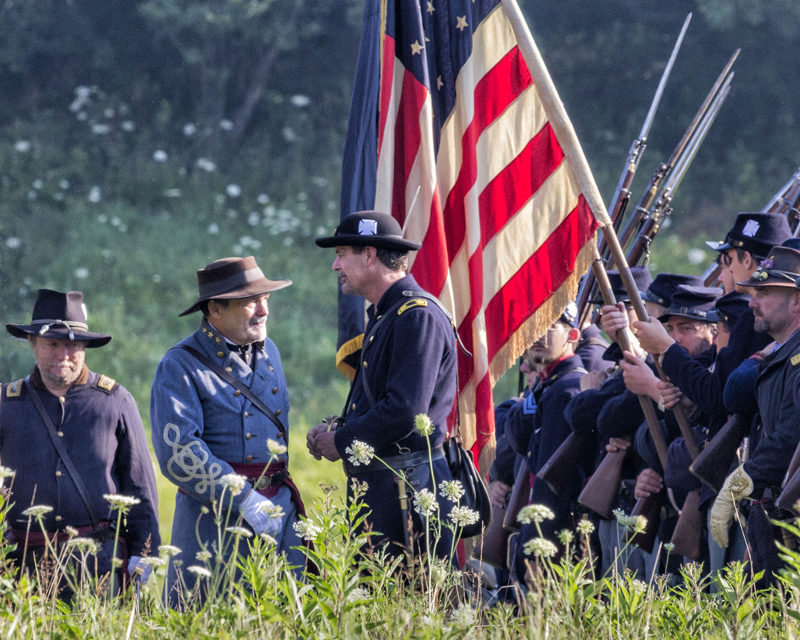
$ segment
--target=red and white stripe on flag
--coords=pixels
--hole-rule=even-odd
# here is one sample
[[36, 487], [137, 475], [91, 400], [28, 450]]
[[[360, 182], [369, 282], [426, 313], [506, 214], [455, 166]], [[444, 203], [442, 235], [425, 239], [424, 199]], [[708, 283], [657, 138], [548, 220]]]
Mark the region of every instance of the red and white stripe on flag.
[[[579, 188], [572, 168], [556, 136], [502, 3], [472, 28], [472, 53], [454, 78], [456, 102], [439, 129], [438, 150], [430, 91], [398, 59], [398, 42], [383, 31], [377, 177], [375, 209], [389, 211], [403, 224], [405, 236], [422, 242], [423, 248], [413, 257], [412, 272], [421, 286], [438, 296], [454, 314], [459, 334], [473, 357], [459, 353], [459, 392], [461, 436], [486, 469], [494, 454], [492, 386], [524, 350], [553, 323], [576, 293], [578, 280], [588, 267], [594, 233], [598, 225]], [[431, 76], [430, 83], [443, 81], [440, 76]]]

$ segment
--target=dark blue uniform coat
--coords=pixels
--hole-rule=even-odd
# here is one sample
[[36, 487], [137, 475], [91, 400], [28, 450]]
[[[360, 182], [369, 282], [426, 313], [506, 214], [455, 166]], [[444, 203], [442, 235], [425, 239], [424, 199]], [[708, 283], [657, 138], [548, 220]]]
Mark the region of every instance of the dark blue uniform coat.
[[[344, 460], [348, 459], [347, 448], [356, 440], [372, 446], [378, 456], [385, 459], [407, 451], [425, 451], [428, 447], [426, 440], [415, 431], [415, 416], [425, 413], [436, 427], [430, 439], [430, 447], [440, 446], [446, 435], [446, 420], [454, 404], [456, 389], [456, 360], [454, 332], [446, 315], [433, 302], [420, 298], [404, 296], [403, 291], [421, 291], [413, 276], [405, 276], [390, 287], [376, 305], [369, 308], [365, 336], [377, 320], [386, 314], [373, 337], [367, 340], [362, 349], [362, 362], [354, 379], [343, 423], [335, 432], [335, 446]], [[389, 469], [357, 473], [358, 480], [369, 484], [364, 499], [371, 512], [368, 522], [389, 541], [405, 544], [397, 487], [392, 473]], [[436, 483], [451, 479], [446, 460], [441, 459], [433, 462]], [[441, 498], [440, 516], [445, 523], [452, 504]], [[428, 488], [433, 491], [433, 483], [428, 473], [414, 489]], [[449, 553], [448, 531], [443, 529], [442, 548]], [[362, 375], [376, 403], [371, 405], [364, 389]], [[398, 302], [404, 303], [392, 312]]]

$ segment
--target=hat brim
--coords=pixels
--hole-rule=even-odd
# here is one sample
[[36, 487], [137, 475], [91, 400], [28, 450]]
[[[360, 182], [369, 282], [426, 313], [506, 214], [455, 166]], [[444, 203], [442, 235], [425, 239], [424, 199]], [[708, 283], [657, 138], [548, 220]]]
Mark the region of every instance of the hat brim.
[[331, 248], [338, 246], [372, 246], [385, 249], [404, 251], [419, 250], [422, 244], [398, 237], [371, 235], [345, 234], [317, 238], [315, 241], [318, 247]]
[[705, 317], [697, 314], [693, 314], [686, 312], [673, 312], [667, 311], [658, 318], [659, 322], [663, 323], [667, 321], [669, 317], [680, 317], [707, 323], [712, 323], [717, 321], [709, 319], [710, 310]]
[[779, 279], [773, 279], [771, 276], [764, 280], [754, 280], [751, 278], [742, 282], [736, 282], [737, 285], [750, 288], [758, 288], [768, 286], [788, 288], [797, 288], [795, 283]]
[[227, 292], [199, 298], [189, 308], [178, 314], [178, 318], [199, 311], [202, 303], [212, 299], [239, 299], [262, 295], [288, 287], [292, 284], [292, 280], [281, 280], [275, 281], [263, 279]]
[[5, 323], [5, 327], [9, 334], [17, 338], [26, 339], [30, 336], [64, 340], [85, 341], [87, 348], [95, 348], [103, 346], [112, 340], [112, 336], [105, 334], [101, 334], [77, 329], [73, 329], [71, 339], [67, 329], [60, 325], [52, 328], [43, 334], [39, 333], [42, 325], [30, 325]]
[[711, 249], [718, 252], [723, 252], [732, 247], [724, 241], [706, 241], [705, 244]]

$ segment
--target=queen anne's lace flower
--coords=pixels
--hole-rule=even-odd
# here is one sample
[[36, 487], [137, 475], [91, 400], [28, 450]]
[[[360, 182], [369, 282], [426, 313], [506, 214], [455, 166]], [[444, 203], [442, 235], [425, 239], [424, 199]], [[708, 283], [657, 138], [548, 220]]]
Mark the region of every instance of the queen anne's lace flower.
[[467, 507], [461, 506], [456, 506], [449, 512], [449, 519], [455, 526], [461, 528], [477, 523], [480, 517], [478, 512]]
[[517, 519], [520, 523], [525, 524], [536, 523], [538, 524], [546, 520], [551, 520], [555, 518], [555, 515], [551, 509], [544, 505], [538, 504], [531, 504], [522, 508], [518, 514]]
[[415, 427], [418, 434], [424, 437], [427, 437], [433, 434], [434, 430], [434, 426], [432, 422], [428, 416], [424, 414], [417, 414], [415, 417]]
[[309, 520], [299, 520], [292, 525], [296, 533], [303, 539], [309, 541], [313, 541], [322, 531], [322, 529]]
[[118, 494], [104, 494], [103, 497], [111, 506], [112, 510], [122, 509], [124, 510], [141, 503], [140, 499], [135, 497]]
[[443, 481], [439, 486], [440, 491], [444, 497], [445, 497], [450, 501], [456, 503], [462, 498], [465, 492], [462, 483], [456, 479], [452, 481]]
[[368, 465], [372, 460], [375, 454], [373, 447], [359, 440], [354, 440], [345, 450], [349, 461], [353, 466]]
[[53, 507], [48, 505], [33, 505], [22, 511], [22, 516], [37, 518], [46, 514], [53, 511]]
[[244, 489], [247, 483], [247, 478], [242, 475], [234, 473], [230, 473], [222, 476], [219, 481], [222, 486], [227, 488], [233, 496], [239, 495]]
[[523, 550], [526, 555], [533, 555], [539, 558], [552, 558], [557, 554], [558, 550], [555, 544], [549, 540], [539, 537], [532, 539], [525, 543]]
[[595, 528], [594, 524], [590, 520], [584, 519], [577, 523], [576, 528], [579, 533], [584, 536], [590, 536], [594, 532]]
[[414, 507], [416, 511], [422, 515], [429, 516], [437, 510], [438, 506], [435, 496], [427, 489], [422, 489], [415, 494], [414, 499]]
[[232, 534], [241, 536], [249, 538], [253, 535], [252, 531], [244, 527], [233, 526], [225, 528], [225, 531]]
[[188, 566], [186, 570], [194, 574], [199, 578], [210, 578], [212, 575], [211, 571], [204, 567], [196, 565]]
[[95, 539], [84, 537], [75, 537], [67, 542], [67, 546], [76, 550], [82, 553], [95, 554], [99, 551], [99, 544]]
[[179, 547], [172, 545], [160, 545], [158, 548], [159, 554], [168, 557], [172, 557], [177, 555], [181, 553], [181, 549]]
[[267, 447], [270, 453], [275, 456], [279, 456], [284, 454], [288, 451], [286, 445], [280, 443], [275, 440], [271, 439], [267, 439]]

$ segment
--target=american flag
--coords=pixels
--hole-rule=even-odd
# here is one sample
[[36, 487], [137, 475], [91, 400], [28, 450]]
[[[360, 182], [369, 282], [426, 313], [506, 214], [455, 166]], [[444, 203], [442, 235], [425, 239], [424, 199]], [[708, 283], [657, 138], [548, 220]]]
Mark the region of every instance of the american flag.
[[[570, 125], [548, 76], [516, 4], [503, 0], [367, 0], [343, 169], [342, 214], [373, 208], [391, 213], [403, 227], [405, 236], [423, 243], [417, 255], [411, 254], [412, 272], [420, 285], [438, 297], [453, 312], [460, 337], [474, 357], [459, 354], [460, 433], [485, 470], [493, 455], [493, 418], [492, 386], [526, 348], [552, 324], [575, 294], [578, 280], [590, 262], [594, 231], [607, 216]], [[360, 342], [348, 340], [362, 331], [363, 303], [350, 301], [349, 320], [340, 325], [340, 366], [348, 354], [356, 354]], [[565, 145], [563, 131], [573, 136]]]

